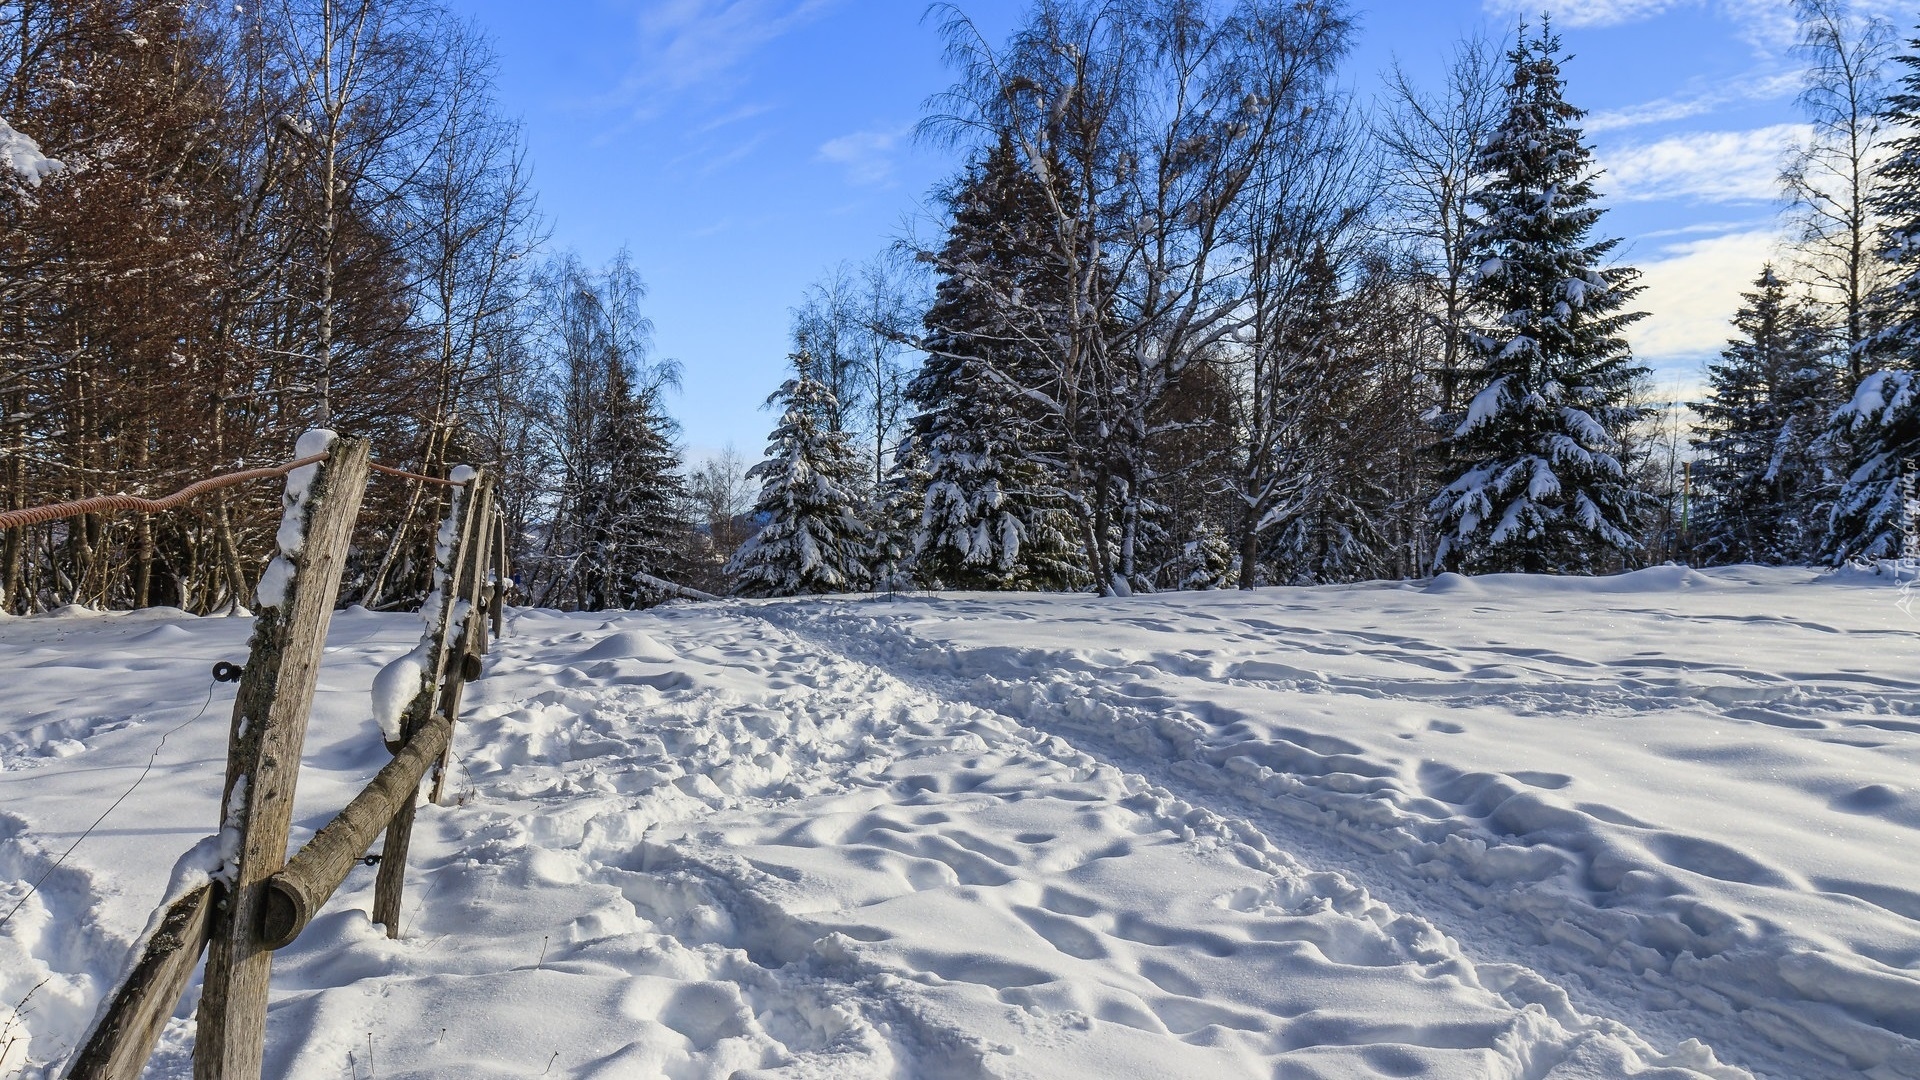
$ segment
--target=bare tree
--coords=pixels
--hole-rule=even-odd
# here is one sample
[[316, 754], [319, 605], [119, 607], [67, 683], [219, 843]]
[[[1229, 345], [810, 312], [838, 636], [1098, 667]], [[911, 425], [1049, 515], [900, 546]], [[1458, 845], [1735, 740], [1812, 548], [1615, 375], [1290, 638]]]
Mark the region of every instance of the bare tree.
[[1794, 0], [1794, 11], [1800, 27], [1799, 51], [1808, 64], [1800, 104], [1813, 124], [1810, 140], [1793, 151], [1781, 175], [1781, 185], [1793, 204], [1800, 244], [1799, 255], [1804, 277], [1835, 317], [1849, 351], [1847, 392], [1851, 392], [1863, 376], [1864, 344], [1872, 332], [1870, 298], [1886, 273], [1873, 245], [1880, 225], [1874, 211], [1875, 167], [1888, 134], [1881, 115], [1886, 87], [1885, 65], [1895, 43], [1892, 25], [1880, 17], [1855, 13], [1845, 0]]
[[752, 510], [757, 490], [747, 479], [747, 465], [732, 445], [728, 444], [722, 451], [707, 458], [689, 472], [687, 490], [694, 517], [706, 527], [708, 575], [692, 584], [709, 591], [725, 591], [726, 585], [721, 568], [750, 532], [739, 521]]
[[[1089, 563], [1102, 593], [1127, 594], [1140, 580], [1138, 558], [1155, 475], [1153, 444], [1166, 434], [1159, 408], [1170, 388], [1246, 325], [1247, 254], [1234, 229], [1264, 158], [1290, 137], [1294, 123], [1320, 105], [1335, 64], [1347, 48], [1351, 25], [1339, 3], [1299, 4], [1285, 0], [1042, 0], [1005, 51], [996, 50], [957, 7], [942, 5], [949, 56], [962, 77], [944, 100], [951, 108], [922, 129], [959, 141], [984, 140], [1007, 130], [1045, 192], [1051, 255], [1069, 292], [1055, 326], [1035, 326], [1034, 348], [1051, 370], [1011, 389], [1049, 418], [1059, 449], [1047, 465], [1078, 521]], [[1022, 299], [1006, 295], [1000, 301], [1016, 310]]]
[[372, 215], [403, 196], [430, 155], [418, 153], [416, 140], [432, 140], [438, 115], [437, 10], [418, 0], [281, 0], [263, 17], [268, 40], [289, 69], [295, 111], [284, 126], [303, 139], [312, 163], [307, 180], [313, 187], [313, 200], [300, 225], [312, 235], [310, 303], [314, 313], [308, 390], [314, 403], [315, 422], [323, 427], [333, 423], [341, 244], [349, 215]]
[[[487, 40], [470, 26], [450, 24], [440, 39], [439, 114], [436, 130], [402, 203], [407, 214], [417, 324], [429, 335], [420, 396], [418, 470], [431, 476], [444, 472], [485, 380], [500, 377], [499, 354], [487, 354], [489, 342], [498, 343], [500, 320], [512, 320], [525, 305], [532, 284], [524, 261], [541, 240], [519, 126], [501, 115], [491, 93], [497, 64]], [[395, 559], [407, 547], [425, 489], [419, 482], [409, 482], [406, 501], [366, 592], [368, 602], [379, 602]]]
[[905, 402], [904, 392], [909, 373], [904, 358], [921, 312], [913, 292], [914, 279], [910, 267], [899, 265], [883, 253], [861, 266], [857, 336], [866, 391], [866, 422], [870, 428], [871, 472], [876, 493], [883, 485], [899, 436]]
[[1246, 301], [1247, 324], [1229, 358], [1234, 375], [1239, 466], [1227, 479], [1239, 511], [1232, 532], [1242, 589], [1255, 587], [1262, 538], [1313, 503], [1341, 448], [1326, 437], [1332, 396], [1349, 374], [1350, 358], [1340, 356], [1337, 297], [1352, 260], [1364, 253], [1362, 229], [1374, 184], [1361, 126], [1348, 109], [1324, 108], [1304, 119], [1264, 162], [1248, 204], [1244, 235], [1250, 260]]
[[1459, 374], [1464, 344], [1467, 290], [1474, 268], [1469, 262], [1469, 240], [1474, 227], [1473, 200], [1484, 180], [1476, 165], [1481, 149], [1500, 121], [1505, 74], [1501, 59], [1504, 50], [1484, 37], [1472, 37], [1455, 44], [1438, 94], [1422, 91], [1396, 60], [1386, 78], [1385, 101], [1375, 131], [1383, 155], [1382, 186], [1389, 213], [1382, 218], [1397, 238], [1408, 240], [1417, 271], [1433, 283], [1441, 351], [1437, 363], [1443, 414], [1453, 414], [1458, 403]]
[[844, 261], [827, 270], [808, 288], [802, 303], [792, 311], [792, 335], [795, 353], [805, 353], [815, 359], [816, 377], [832, 392], [836, 406], [827, 419], [831, 431], [837, 432], [854, 430], [867, 393], [860, 330], [861, 287], [855, 267]]

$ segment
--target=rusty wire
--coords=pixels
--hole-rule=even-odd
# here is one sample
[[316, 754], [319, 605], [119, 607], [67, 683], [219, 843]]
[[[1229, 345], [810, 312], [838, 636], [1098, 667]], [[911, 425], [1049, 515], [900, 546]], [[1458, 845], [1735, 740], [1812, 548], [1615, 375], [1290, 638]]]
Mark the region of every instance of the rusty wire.
[[[128, 495], [109, 495], [16, 510], [0, 512], [0, 530], [20, 528], [98, 513], [132, 510], [154, 513], [171, 509], [201, 495], [255, 480], [283, 476], [297, 468], [327, 460], [329, 453], [324, 451], [280, 465], [240, 471], [199, 481], [170, 495], [154, 499]], [[447, 487], [464, 487], [462, 483], [417, 473], [369, 461], [370, 470], [381, 473]]]
[[464, 483], [417, 473], [394, 467], [380, 464], [376, 462], [369, 462], [371, 471], [447, 487], [465, 487]]
[[110, 495], [17, 510], [0, 512], [0, 529], [18, 528], [97, 513], [125, 510], [156, 512], [168, 510], [205, 493], [230, 487], [253, 480], [282, 476], [297, 468], [325, 460], [329, 454], [323, 452], [280, 465], [240, 471], [200, 481], [172, 494], [156, 499], [127, 495]]

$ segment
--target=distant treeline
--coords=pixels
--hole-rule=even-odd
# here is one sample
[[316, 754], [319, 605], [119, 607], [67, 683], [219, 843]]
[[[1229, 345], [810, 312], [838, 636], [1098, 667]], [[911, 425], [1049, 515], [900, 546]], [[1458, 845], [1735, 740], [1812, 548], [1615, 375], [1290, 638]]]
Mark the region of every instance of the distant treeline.
[[[441, 476], [457, 461], [498, 467], [524, 596], [567, 607], [646, 602], [632, 578], [608, 573], [607, 554], [629, 536], [698, 547], [678, 497], [672, 425], [658, 403], [676, 370], [649, 361], [640, 278], [624, 256], [593, 272], [567, 256], [536, 258], [542, 239], [520, 130], [494, 102], [495, 60], [482, 33], [421, 0], [276, 0], [238, 6], [151, 0], [0, 4], [0, 109], [8, 168], [0, 173], [0, 499], [10, 509], [116, 492], [161, 493], [213, 474], [287, 459], [299, 431], [318, 426], [371, 437], [381, 460]], [[0, 611], [29, 612], [71, 603], [115, 607], [167, 604], [205, 612], [248, 605], [278, 513], [275, 485], [261, 484], [164, 515], [114, 514], [6, 532], [0, 545]], [[444, 510], [442, 490], [380, 477], [370, 490], [343, 599], [406, 606], [424, 592], [432, 534]], [[636, 504], [605, 479], [620, 468], [660, 474], [672, 499]]]
[[1604, 181], [1564, 92], [1561, 42], [1542, 22], [1504, 46], [1460, 42], [1439, 86], [1423, 89], [1396, 69], [1370, 104], [1354, 99], [1335, 78], [1354, 31], [1343, 4], [1051, 0], [1000, 46], [951, 6], [944, 29], [959, 79], [921, 131], [965, 148], [969, 164], [945, 191], [945, 235], [906, 248], [931, 295], [914, 302], [878, 261], [861, 275], [838, 271], [815, 288], [795, 320], [794, 367], [757, 510], [770, 527], [732, 565], [747, 592], [788, 593], [863, 587], [1092, 588], [1103, 592], [1333, 582], [1464, 572], [1600, 573], [1661, 561], [1823, 563], [1899, 555], [1912, 522], [1903, 477], [1920, 455], [1920, 382], [1914, 378], [1920, 266], [1920, 50], [1894, 58], [1891, 27], [1832, 0], [1796, 2], [1811, 136], [1781, 173], [1795, 241], [1757, 275], [1699, 402], [1665, 401], [1627, 345], [1642, 289], [1601, 228]]
[[[955, 83], [922, 124], [965, 162], [938, 194], [944, 219], [868, 264], [827, 274], [794, 311], [793, 364], [768, 460], [750, 470], [731, 453], [687, 468], [668, 407], [679, 367], [652, 356], [640, 273], [623, 254], [601, 269], [545, 253], [520, 132], [494, 102], [494, 59], [481, 32], [421, 0], [312, 0], [226, 7], [160, 0], [0, 4], [0, 355], [0, 499], [7, 509], [119, 491], [160, 493], [213, 473], [285, 459], [297, 432], [320, 425], [373, 437], [380, 459], [434, 474], [462, 461], [498, 468], [522, 600], [561, 607], [646, 606], [680, 585], [763, 594], [911, 587], [1138, 590], [1350, 581], [1452, 570], [1593, 573], [1663, 561], [1827, 561], [1897, 554], [1906, 520], [1903, 472], [1920, 453], [1913, 269], [1920, 252], [1920, 47], [1897, 57], [1892, 29], [1833, 0], [1798, 1], [1811, 137], [1783, 174], [1798, 241], [1758, 275], [1702, 402], [1665, 402], [1625, 343], [1640, 289], [1601, 226], [1605, 186], [1565, 92], [1558, 37], [1526, 26], [1508, 44], [1462, 41], [1431, 88], [1396, 70], [1365, 100], [1341, 87], [1355, 23], [1339, 0], [1039, 0], [1008, 41], [989, 42], [956, 6], [941, 9]], [[277, 513], [267, 484], [166, 515], [115, 514], [6, 532], [0, 543], [0, 610], [169, 604], [205, 612], [247, 604]], [[382, 477], [371, 490], [343, 599], [375, 606], [408, 606], [423, 592], [439, 490]]]

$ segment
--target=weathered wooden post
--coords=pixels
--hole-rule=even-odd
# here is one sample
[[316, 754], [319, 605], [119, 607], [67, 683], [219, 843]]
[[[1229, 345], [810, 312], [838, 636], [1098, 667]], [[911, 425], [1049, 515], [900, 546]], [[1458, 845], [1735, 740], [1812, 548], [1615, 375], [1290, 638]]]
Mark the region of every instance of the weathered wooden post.
[[289, 473], [277, 555], [262, 578], [249, 659], [239, 684], [231, 728], [220, 837], [222, 864], [211, 923], [205, 981], [198, 1013], [194, 1069], [196, 1080], [236, 1080], [261, 1076], [271, 956], [259, 939], [265, 881], [284, 865], [295, 791], [310, 708], [352, 529], [365, 491], [370, 450], [367, 440], [338, 439], [330, 432], [309, 432], [298, 441], [297, 457], [329, 450], [327, 461]]
[[[476, 494], [483, 523], [478, 533], [486, 542], [468, 553], [469, 562], [462, 571], [463, 597], [468, 604], [466, 616], [460, 628], [458, 642], [442, 687], [439, 713], [457, 723], [466, 682], [478, 675], [482, 656], [487, 650], [488, 611], [486, 606], [489, 575], [492, 567], [492, 542], [498, 536], [493, 526], [493, 489], [490, 481]], [[439, 803], [443, 795], [446, 773], [451, 764], [452, 747], [450, 740], [437, 764], [428, 802]]]
[[502, 634], [505, 596], [509, 587], [510, 569], [507, 546], [507, 531], [504, 517], [496, 509], [493, 570], [495, 579], [494, 588], [489, 599], [489, 610], [492, 626], [492, 637], [498, 639]]
[[[436, 589], [430, 600], [438, 604], [438, 611], [422, 611], [427, 624], [419, 649], [420, 680], [399, 718], [399, 739], [390, 738], [390, 748], [397, 754], [406, 743], [431, 718], [447, 676], [452, 650], [451, 622], [462, 595], [463, 573], [475, 548], [481, 545], [480, 527], [484, 519], [484, 497], [489, 487], [487, 475], [462, 468], [467, 477], [453, 499], [448, 522], [456, 542], [436, 560]], [[417, 801], [417, 784], [413, 795], [402, 802], [388, 825], [376, 880], [373, 920], [384, 925], [390, 939], [399, 937], [406, 865]]]

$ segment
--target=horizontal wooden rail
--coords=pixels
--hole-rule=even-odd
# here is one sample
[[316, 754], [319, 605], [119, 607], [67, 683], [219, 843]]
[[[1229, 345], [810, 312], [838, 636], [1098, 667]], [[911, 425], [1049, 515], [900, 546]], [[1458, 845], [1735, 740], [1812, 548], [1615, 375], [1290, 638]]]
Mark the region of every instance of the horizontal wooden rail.
[[270, 949], [279, 949], [294, 941], [337, 889], [402, 806], [413, 800], [428, 769], [439, 759], [451, 740], [451, 722], [440, 714], [421, 727], [363, 791], [353, 799], [343, 811], [317, 833], [284, 868], [267, 880], [260, 942]]
[[87, 1041], [68, 1067], [67, 1080], [138, 1080], [159, 1037], [197, 967], [208, 941], [209, 917], [213, 906], [211, 885], [202, 885], [174, 901], [147, 942], [140, 959], [90, 1032]]

